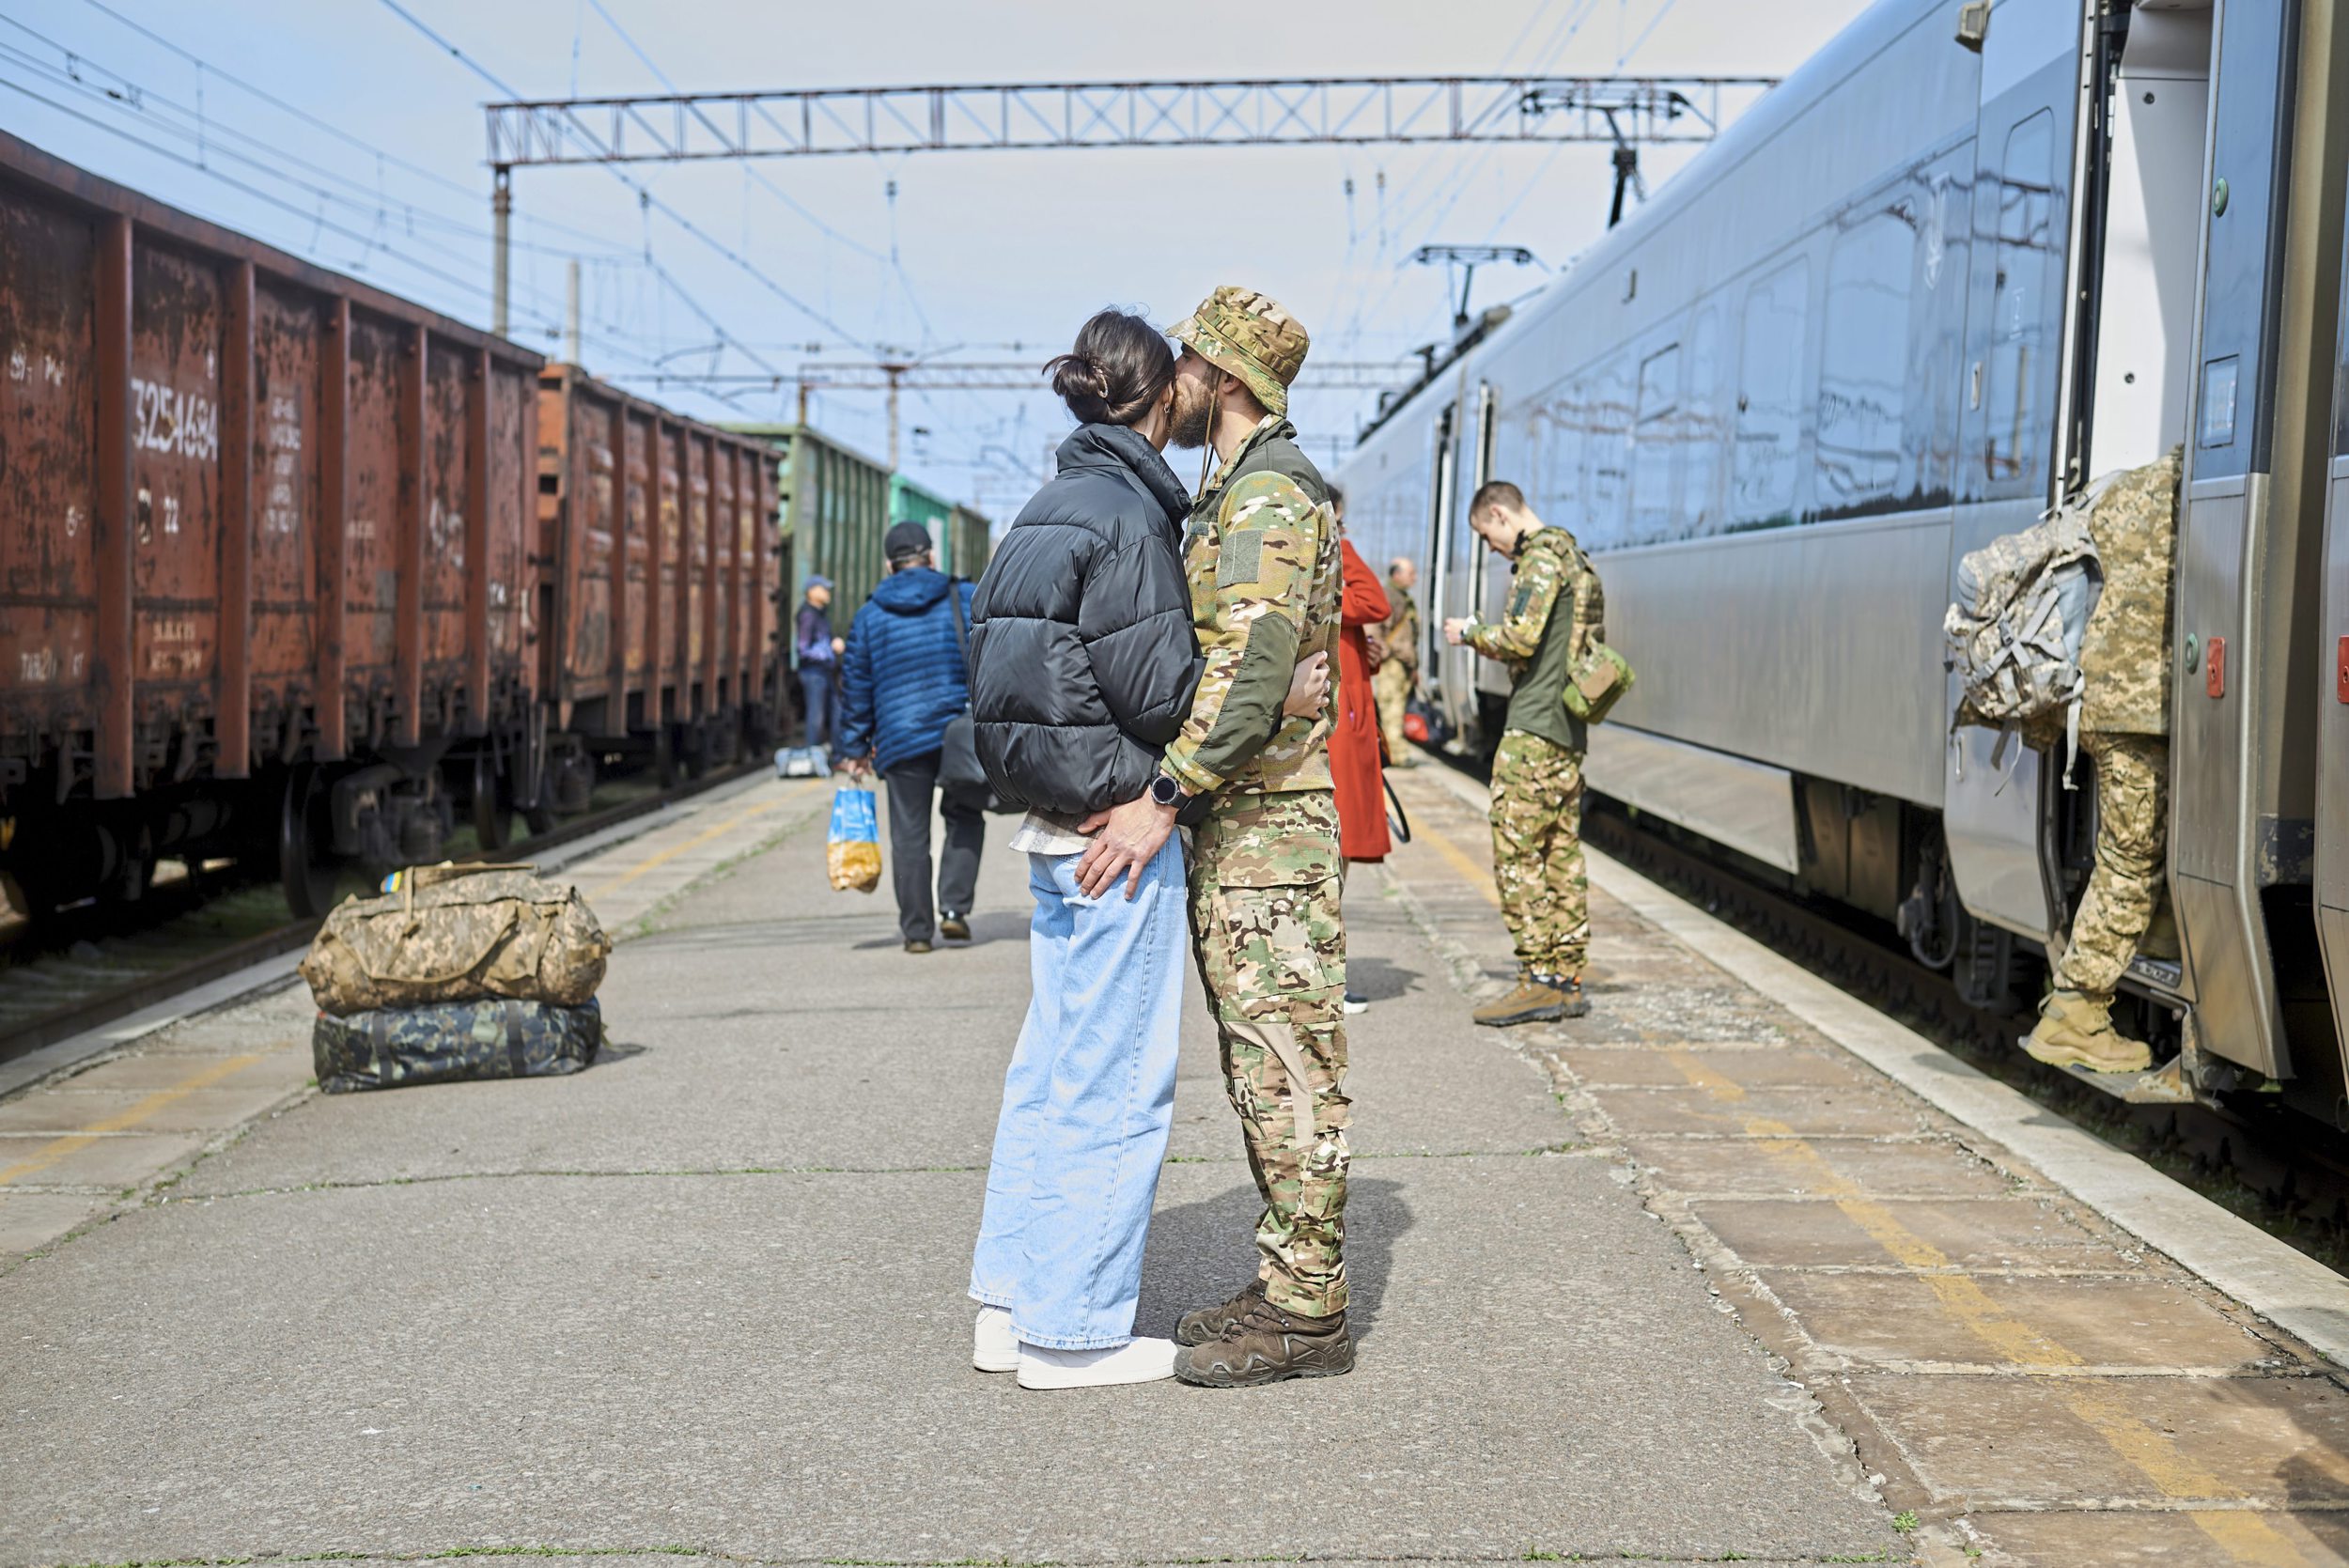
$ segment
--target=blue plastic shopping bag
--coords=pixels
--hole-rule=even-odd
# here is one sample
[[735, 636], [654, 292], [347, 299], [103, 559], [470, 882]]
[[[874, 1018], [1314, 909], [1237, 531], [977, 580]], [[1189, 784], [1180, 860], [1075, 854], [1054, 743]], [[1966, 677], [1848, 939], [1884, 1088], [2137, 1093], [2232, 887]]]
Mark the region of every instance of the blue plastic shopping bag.
[[832, 889], [872, 893], [879, 884], [881, 866], [875, 792], [864, 788], [845, 785], [834, 792], [828, 840], [828, 870]]

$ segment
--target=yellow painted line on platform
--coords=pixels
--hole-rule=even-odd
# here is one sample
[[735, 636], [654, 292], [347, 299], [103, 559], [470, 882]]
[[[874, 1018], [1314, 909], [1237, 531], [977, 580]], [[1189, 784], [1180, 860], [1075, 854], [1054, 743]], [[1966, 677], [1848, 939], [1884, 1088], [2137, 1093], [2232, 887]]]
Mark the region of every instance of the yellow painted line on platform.
[[699, 846], [756, 817], [773, 810], [785, 802], [777, 799], [752, 807], [688, 839], [651, 855], [608, 883], [598, 886], [594, 892], [598, 896], [613, 893], [692, 849]]
[[1498, 908], [1501, 902], [1497, 888], [1488, 868], [1475, 861], [1454, 841], [1423, 819], [1414, 825], [1414, 842], [1427, 842], [1465, 879]]
[[265, 1059], [271, 1052], [254, 1052], [227, 1058], [193, 1074], [176, 1085], [148, 1095], [119, 1113], [52, 1141], [16, 1163], [0, 1169], [0, 1188], [49, 1168], [112, 1133], [129, 1130], [192, 1093], [209, 1087]]
[[[1944, 1312], [2012, 1363], [2046, 1374], [2083, 1367], [2086, 1359], [2000, 1309], [1970, 1276], [1956, 1273], [1950, 1256], [1906, 1227], [1889, 1206], [1872, 1200], [1784, 1123], [1758, 1117], [1747, 1120], [1745, 1128], [1770, 1156], [1805, 1168], [1807, 1179], [1890, 1255], [1927, 1284]], [[2173, 1440], [2135, 1415], [2108, 1389], [2064, 1377], [2052, 1384], [2074, 1416], [2095, 1432], [2123, 1459], [2169, 1498], [2233, 1501], [2244, 1497], [2195, 1464]], [[2254, 1513], [2229, 1511], [2188, 1511], [2188, 1515], [2233, 1562], [2268, 1565], [2295, 1564], [2307, 1560], [2279, 1531]], [[1742, 1097], [1743, 1090], [1692, 1062], [1680, 1063], [1692, 1083], [1713, 1092], [1726, 1085], [1725, 1098]]]

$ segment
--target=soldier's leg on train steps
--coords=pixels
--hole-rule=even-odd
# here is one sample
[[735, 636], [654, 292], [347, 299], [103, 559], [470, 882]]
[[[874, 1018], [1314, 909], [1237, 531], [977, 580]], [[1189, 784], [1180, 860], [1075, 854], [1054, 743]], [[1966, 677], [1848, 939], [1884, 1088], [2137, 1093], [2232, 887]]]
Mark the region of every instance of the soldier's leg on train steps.
[[2097, 824], [2093, 868], [2056, 974], [2059, 986], [2108, 1002], [2148, 929], [2162, 883], [2166, 850], [2168, 744], [2164, 737], [2083, 736], [2083, 744], [2096, 762]]
[[2168, 746], [2163, 737], [2083, 735], [2083, 746], [2094, 759], [2098, 821], [2094, 865], [2047, 998], [2024, 1048], [2036, 1059], [2056, 1065], [2078, 1065], [2096, 1071], [2137, 1072], [2150, 1065], [2150, 1050], [2112, 1027], [2110, 1012], [2117, 985], [2147, 933], [2161, 890], [2166, 851]]

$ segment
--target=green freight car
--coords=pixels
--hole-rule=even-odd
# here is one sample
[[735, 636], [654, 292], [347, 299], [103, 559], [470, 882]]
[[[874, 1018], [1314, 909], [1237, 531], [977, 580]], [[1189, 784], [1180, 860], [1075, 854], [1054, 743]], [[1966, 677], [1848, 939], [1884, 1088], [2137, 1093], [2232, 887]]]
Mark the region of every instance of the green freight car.
[[886, 569], [881, 542], [892, 519], [893, 481], [886, 468], [848, 447], [801, 425], [750, 424], [726, 427], [767, 442], [780, 454], [778, 519], [790, 598], [782, 623], [787, 629], [810, 575], [823, 575], [833, 584], [832, 624], [843, 633]]
[[947, 530], [947, 551], [953, 563], [951, 569], [958, 575], [974, 580], [981, 576], [991, 553], [991, 524], [987, 518], [970, 507], [957, 505], [953, 508]]
[[930, 532], [940, 569], [954, 574], [967, 575], [953, 559], [953, 544], [948, 527], [954, 509], [952, 504], [898, 473], [890, 477], [890, 522], [911, 521], [923, 524]]

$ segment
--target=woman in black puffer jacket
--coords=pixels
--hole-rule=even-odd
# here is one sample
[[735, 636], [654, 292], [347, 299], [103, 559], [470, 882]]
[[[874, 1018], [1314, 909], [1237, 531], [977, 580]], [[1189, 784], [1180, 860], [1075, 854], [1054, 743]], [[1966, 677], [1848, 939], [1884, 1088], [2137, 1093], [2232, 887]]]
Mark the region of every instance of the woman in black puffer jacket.
[[[997, 545], [972, 604], [971, 691], [979, 753], [997, 793], [1031, 808], [1011, 845], [1028, 855], [1035, 907], [1030, 938], [1034, 996], [1006, 1076], [970, 1294], [980, 1305], [972, 1358], [983, 1371], [1017, 1371], [1025, 1387], [1060, 1388], [1139, 1382], [1172, 1375], [1174, 1343], [1132, 1337], [1143, 1241], [1171, 1124], [1180, 1000], [1189, 945], [1182, 845], [1173, 836], [1131, 883], [1088, 898], [1074, 879], [1090, 816], [1142, 797], [1187, 715], [1201, 666], [1179, 551], [1190, 499], [1160, 454], [1171, 427], [1175, 358], [1165, 338], [1139, 316], [1108, 309], [1085, 323], [1072, 350], [1047, 368], [1080, 427], [1059, 448], [1057, 474], [1034, 496]], [[1311, 672], [1300, 671], [1299, 711], [1319, 704]]]

